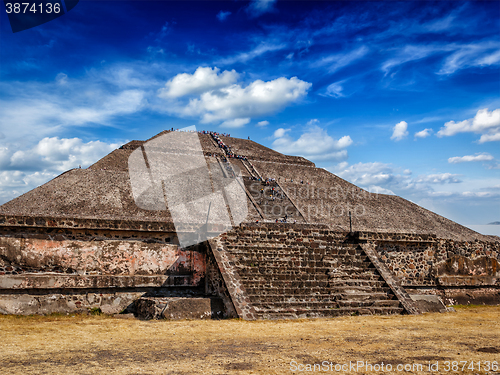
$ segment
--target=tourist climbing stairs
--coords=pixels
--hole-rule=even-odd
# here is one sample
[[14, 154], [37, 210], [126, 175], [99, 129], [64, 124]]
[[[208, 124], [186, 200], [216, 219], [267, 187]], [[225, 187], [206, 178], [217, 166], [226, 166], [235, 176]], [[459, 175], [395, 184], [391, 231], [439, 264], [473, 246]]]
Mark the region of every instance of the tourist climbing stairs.
[[304, 222], [303, 217], [288, 197], [279, 187], [276, 183], [272, 182], [268, 183], [246, 177], [244, 180], [245, 187], [250, 193], [262, 211], [266, 220], [276, 222], [276, 221], [281, 222], [285, 220], [288, 223], [300, 223]]

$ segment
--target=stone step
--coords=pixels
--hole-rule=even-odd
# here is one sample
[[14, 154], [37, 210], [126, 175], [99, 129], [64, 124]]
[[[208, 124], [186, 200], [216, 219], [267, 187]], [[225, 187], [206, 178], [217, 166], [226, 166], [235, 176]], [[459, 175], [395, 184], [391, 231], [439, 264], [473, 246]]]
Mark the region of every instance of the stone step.
[[273, 259], [268, 261], [264, 260], [248, 259], [235, 259], [236, 267], [245, 268], [257, 269], [261, 268], [278, 269], [276, 268], [289, 270], [303, 268], [311, 268], [318, 269], [318, 272], [323, 271], [326, 273], [339, 269], [356, 267], [354, 268], [374, 269], [371, 262], [358, 260], [350, 260], [336, 264], [330, 264], [319, 261], [305, 259], [289, 260], [277, 260]]
[[298, 246], [306, 246], [312, 244], [316, 244], [325, 245], [334, 255], [347, 252], [353, 253], [363, 252], [363, 250], [356, 245], [333, 243], [323, 238], [314, 237], [308, 238], [299, 238], [290, 236], [286, 233], [276, 235], [264, 234], [260, 236], [255, 236], [249, 237], [241, 236], [233, 238], [226, 234], [221, 236], [221, 239], [226, 242], [230, 246], [236, 248], [248, 246], [249, 247], [265, 248], [277, 245], [292, 244]]
[[306, 254], [302, 255], [280, 254], [275, 255], [265, 254], [247, 254], [238, 253], [233, 255], [236, 259], [242, 263], [247, 264], [258, 262], [263, 262], [264, 264], [281, 263], [283, 262], [288, 263], [299, 261], [315, 262], [323, 265], [323, 267], [354, 262], [365, 262], [372, 264], [367, 256], [354, 256], [350, 255], [346, 256], [340, 256], [334, 259], [326, 259], [319, 254]]
[[251, 301], [252, 306], [257, 310], [264, 309], [269, 310], [292, 309], [305, 309], [310, 310], [340, 308], [372, 308], [388, 307], [397, 308], [401, 305], [398, 300], [370, 300], [366, 301], [350, 300], [340, 300], [338, 301], [294, 301], [290, 302], [270, 301]]
[[347, 294], [337, 293], [318, 295], [303, 294], [303, 295], [298, 294], [294, 295], [282, 295], [276, 292], [275, 294], [247, 294], [253, 304], [270, 303], [297, 303], [320, 302], [328, 302], [332, 303], [336, 302], [340, 303], [353, 301], [358, 302], [362, 302], [373, 303], [383, 301], [396, 301], [399, 305], [399, 301], [393, 295], [389, 295], [386, 293], [371, 293]]
[[243, 283], [243, 288], [249, 293], [257, 293], [264, 292], [268, 294], [307, 294], [312, 295], [316, 293], [325, 294], [355, 292], [364, 292], [368, 293], [375, 292], [389, 292], [383, 284], [375, 286], [356, 285], [352, 286], [333, 284], [323, 281], [315, 281], [283, 283], [279, 281], [270, 282], [251, 281]]
[[230, 231], [222, 234], [222, 237], [232, 241], [233, 242], [252, 240], [258, 239], [266, 241], [286, 238], [287, 239], [298, 240], [304, 242], [308, 242], [319, 241], [327, 243], [332, 247], [343, 248], [358, 248], [358, 244], [343, 242], [346, 240], [341, 237], [335, 237], [328, 233], [320, 233], [300, 234], [290, 231], [296, 227], [291, 226], [289, 230], [285, 225], [282, 230], [276, 231], [267, 231], [264, 229], [260, 232], [255, 232], [251, 233], [245, 232], [245, 228], [234, 228]]
[[324, 248], [313, 248], [305, 247], [299, 248], [287, 247], [287, 244], [280, 243], [275, 247], [248, 247], [234, 248], [231, 246], [226, 246], [228, 252], [234, 256], [241, 257], [263, 256], [267, 258], [279, 258], [283, 257], [287, 258], [294, 257], [313, 257], [314, 259], [321, 260], [325, 262], [334, 262], [338, 259], [361, 258], [367, 258], [363, 252], [349, 253], [347, 252], [334, 255], [328, 253], [330, 249]]
[[313, 298], [329, 297], [333, 295], [345, 293], [382, 293], [386, 294], [391, 293], [390, 287], [378, 287], [356, 286], [344, 286], [342, 287], [338, 286], [326, 288], [322, 287], [312, 288], [305, 291], [299, 288], [279, 288], [267, 286], [263, 286], [261, 287], [252, 287], [254, 288], [245, 287], [246, 292], [250, 295], [282, 295], [284, 299], [297, 295], [307, 295]]
[[262, 319], [290, 319], [303, 318], [326, 317], [332, 317], [350, 315], [390, 315], [403, 313], [403, 308], [387, 307], [372, 307], [368, 308], [354, 308], [320, 309], [312, 310], [314, 309], [259, 309], [257, 312], [257, 316]]
[[336, 268], [324, 267], [318, 267], [306, 263], [302, 264], [293, 264], [295, 265], [284, 264], [280, 266], [256, 266], [251, 263], [248, 266], [239, 264], [235, 266], [240, 276], [245, 274], [252, 275], [265, 275], [269, 276], [276, 275], [295, 275], [299, 277], [304, 274], [315, 275], [313, 274], [324, 275], [329, 275], [334, 276], [342, 272], [347, 273], [352, 272], [359, 273], [374, 273], [375, 268], [370, 268], [370, 264], [362, 264], [364, 263], [349, 265], [342, 265]]
[[238, 268], [237, 270], [241, 279], [250, 281], [255, 280], [268, 280], [288, 282], [292, 281], [317, 280], [343, 280], [347, 279], [368, 280], [382, 280], [380, 275], [374, 269], [362, 268], [344, 268], [333, 271], [325, 272], [304, 272], [305, 268], [300, 269], [300, 268], [295, 269], [293, 273], [288, 270], [283, 270], [266, 273], [261, 273], [258, 269]]

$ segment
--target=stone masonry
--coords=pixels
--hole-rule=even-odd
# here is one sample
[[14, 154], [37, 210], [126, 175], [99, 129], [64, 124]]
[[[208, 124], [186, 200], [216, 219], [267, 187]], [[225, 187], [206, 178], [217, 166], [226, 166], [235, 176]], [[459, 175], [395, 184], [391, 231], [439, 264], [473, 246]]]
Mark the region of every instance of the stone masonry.
[[37, 314], [81, 312], [97, 309], [107, 313], [133, 312], [139, 318], [196, 319], [207, 318], [277, 319], [364, 314], [419, 313], [414, 295], [432, 295], [447, 303], [500, 303], [500, 237], [484, 236], [399, 197], [370, 193], [316, 166], [304, 158], [280, 154], [254, 142], [205, 132], [198, 135], [207, 167], [228, 174], [241, 170], [249, 213], [244, 222], [222, 234], [219, 225], [206, 225], [206, 233], [215, 238], [186, 248], [179, 247], [179, 235], [193, 232], [196, 226], [189, 223], [175, 227], [169, 210], [148, 210], [138, 207], [134, 201], [128, 170], [128, 157], [147, 141], [131, 141], [85, 169], [73, 169], [0, 207], [0, 314]]

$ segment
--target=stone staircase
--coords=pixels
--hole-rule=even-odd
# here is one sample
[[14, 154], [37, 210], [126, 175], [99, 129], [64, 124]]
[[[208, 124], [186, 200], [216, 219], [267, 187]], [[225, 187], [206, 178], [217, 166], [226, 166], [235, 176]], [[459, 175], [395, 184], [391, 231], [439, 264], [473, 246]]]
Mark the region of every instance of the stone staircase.
[[254, 309], [258, 318], [265, 319], [299, 318], [367, 314], [399, 314], [405, 310], [361, 248], [356, 244], [319, 240], [317, 234], [311, 234], [306, 231], [288, 243], [283, 242], [283, 236], [266, 235], [256, 232], [252, 237], [247, 229], [238, 228], [225, 235], [224, 245], [234, 259], [234, 265], [250, 302]]

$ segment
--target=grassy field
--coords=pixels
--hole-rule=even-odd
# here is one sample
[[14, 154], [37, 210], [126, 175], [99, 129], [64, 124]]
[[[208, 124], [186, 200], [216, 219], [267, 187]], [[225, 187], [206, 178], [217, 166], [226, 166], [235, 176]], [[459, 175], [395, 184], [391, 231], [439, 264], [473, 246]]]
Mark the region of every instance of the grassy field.
[[[0, 367], [3, 374], [277, 374], [314, 373], [353, 374], [386, 374], [391, 373], [414, 374], [500, 374], [500, 370], [486, 370], [487, 362], [500, 361], [500, 307], [458, 307], [456, 313], [431, 313], [418, 316], [357, 316], [328, 319], [282, 321], [256, 321], [252, 322], [236, 320], [206, 321], [152, 321], [126, 320], [105, 316], [56, 316], [38, 317], [0, 316]], [[459, 363], [453, 372], [453, 360]]]

